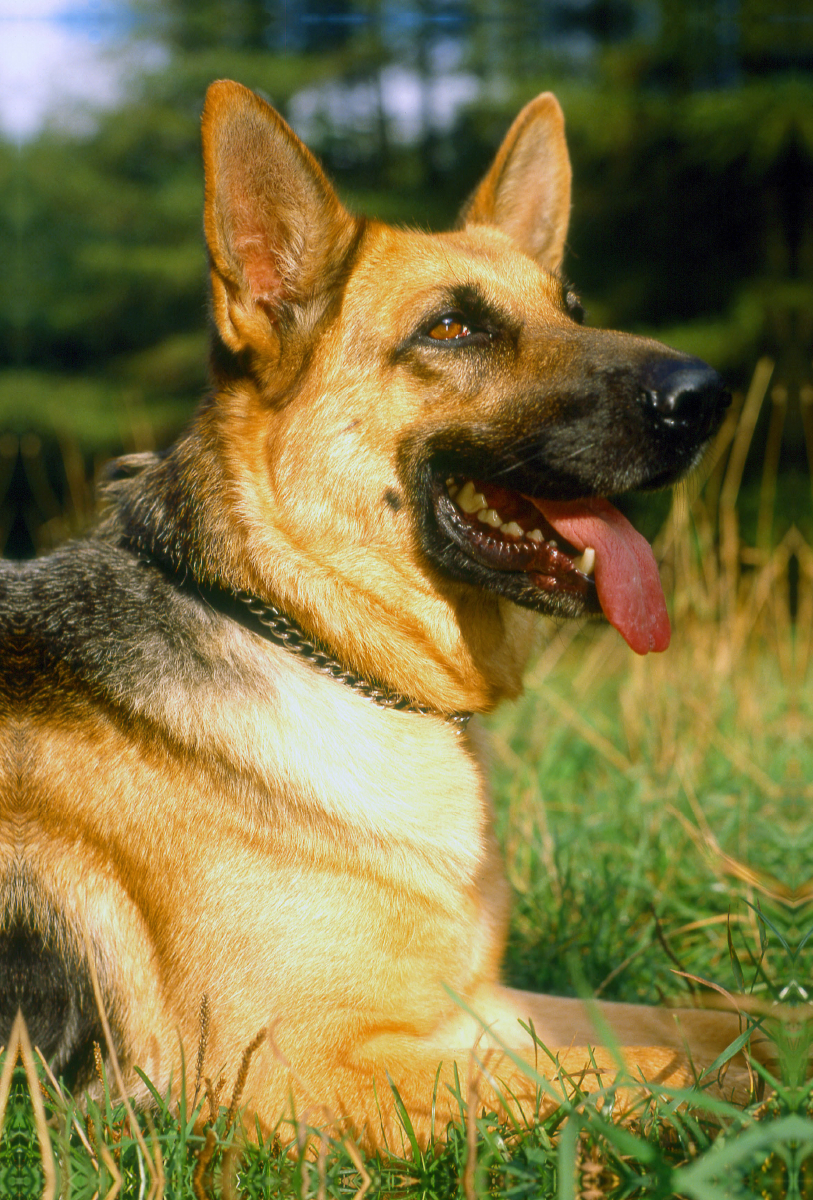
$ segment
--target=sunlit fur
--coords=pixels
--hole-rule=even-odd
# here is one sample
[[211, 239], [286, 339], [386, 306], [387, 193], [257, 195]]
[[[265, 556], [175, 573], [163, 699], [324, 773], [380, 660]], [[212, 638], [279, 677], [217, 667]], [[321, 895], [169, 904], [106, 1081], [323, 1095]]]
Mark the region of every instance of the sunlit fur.
[[[534, 1059], [527, 1021], [570, 1072], [618, 1071], [615, 1051], [587, 1052], [609, 1025], [632, 1075], [661, 1088], [688, 1084], [739, 1032], [733, 1014], [601, 1004], [599, 1024], [581, 1002], [515, 992], [500, 985], [508, 903], [476, 720], [461, 736], [442, 714], [485, 710], [518, 692], [533, 638], [534, 614], [493, 591], [445, 575], [425, 549], [414, 455], [438, 429], [477, 428], [496, 442], [560, 414], [563, 394], [582, 385], [588, 361], [636, 361], [655, 343], [577, 328], [563, 303], [558, 277], [570, 204], [570, 173], [559, 106], [545, 95], [523, 110], [456, 232], [431, 236], [348, 216], [308, 151], [266, 103], [234, 83], [217, 83], [209, 91], [204, 118], [207, 238], [212, 267], [215, 390], [170, 452], [120, 463], [95, 535], [42, 561], [0, 570], [4, 675], [0, 806], [0, 892], [6, 928], [34, 933], [72, 965], [65, 986], [88, 989], [87, 939], [128, 1086], [145, 1103], [150, 1099], [134, 1068], [144, 1069], [161, 1095], [193, 1072], [202, 996], [210, 1013], [204, 1073], [233, 1085], [244, 1049], [262, 1028], [268, 1034], [253, 1058], [243, 1099], [267, 1129], [292, 1110], [354, 1130], [369, 1143], [400, 1145], [389, 1078], [396, 1084], [421, 1140], [429, 1137], [435, 1077], [437, 1130], [456, 1108], [447, 1086], [456, 1060], [467, 1078], [474, 1048], [489, 1068], [477, 1083], [484, 1103], [496, 1103], [489, 1077], [531, 1108], [536, 1086], [509, 1060], [486, 1053], [502, 1040]], [[187, 585], [191, 579], [272, 600], [349, 667], [437, 710], [427, 715], [385, 710], [214, 610]], [[471, 287], [505, 317], [507, 331], [486, 356], [432, 358], [416, 334], [459, 287]], [[632, 435], [586, 448], [594, 475], [633, 479], [643, 454]], [[743, 1091], [747, 1075], [738, 1058], [720, 1088]], [[29, 1025], [48, 1029], [42, 1013], [28, 1011]]]

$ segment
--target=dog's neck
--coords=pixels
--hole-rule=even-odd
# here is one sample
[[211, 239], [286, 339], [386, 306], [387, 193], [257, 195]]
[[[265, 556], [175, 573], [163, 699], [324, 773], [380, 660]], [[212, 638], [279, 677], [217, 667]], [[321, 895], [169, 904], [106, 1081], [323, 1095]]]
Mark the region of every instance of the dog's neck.
[[[335, 657], [325, 645], [309, 635], [292, 616], [252, 593], [235, 572], [233, 580], [222, 568], [232, 560], [230, 541], [233, 535], [225, 524], [218, 538], [219, 554], [217, 571], [208, 552], [212, 534], [203, 535], [198, 517], [207, 496], [197, 495], [194, 484], [206, 480], [204, 491], [217, 487], [219, 477], [218, 456], [209, 454], [206, 472], [195, 471], [194, 482], [184, 469], [186, 440], [182, 439], [163, 459], [151, 454], [119, 459], [113, 466], [104, 492], [107, 506], [98, 531], [171, 576], [176, 585], [193, 594], [225, 616], [279, 646], [383, 708], [442, 717], [460, 733], [465, 732], [471, 712], [441, 712], [391, 688], [382, 681], [366, 678]], [[199, 456], [202, 448], [198, 441], [194, 452]]]
[[246, 592], [237, 592], [200, 584], [186, 570], [176, 573], [179, 585], [191, 590], [205, 602], [239, 624], [291, 653], [320, 672], [343, 684], [381, 707], [415, 714], [441, 716], [462, 735], [473, 713], [469, 712], [441, 713], [389, 688], [384, 684], [361, 676], [342, 663], [317, 641], [309, 637], [296, 621], [278, 608]]
[[234, 591], [245, 585], [237, 573], [238, 550], [223, 499], [224, 484], [223, 473], [213, 437], [214, 430], [204, 404], [189, 430], [163, 454], [148, 453], [125, 456], [110, 463], [100, 489], [101, 516], [96, 533], [153, 559], [178, 574], [186, 572], [204, 583], [226, 582]]

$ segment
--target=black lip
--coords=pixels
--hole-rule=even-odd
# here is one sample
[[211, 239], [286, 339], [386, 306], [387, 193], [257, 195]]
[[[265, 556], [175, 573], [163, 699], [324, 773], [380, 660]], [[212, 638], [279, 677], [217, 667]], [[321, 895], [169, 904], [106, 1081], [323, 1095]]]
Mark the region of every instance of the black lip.
[[425, 473], [425, 495], [428, 501], [424, 519], [425, 545], [430, 557], [445, 573], [463, 581], [502, 595], [518, 604], [552, 616], [574, 617], [601, 612], [594, 581], [576, 570], [567, 554], [552, 552], [551, 563], [557, 570], [548, 576], [543, 571], [528, 569], [536, 556], [533, 551], [508, 545], [503, 552], [505, 565], [493, 566], [493, 553], [486, 556], [472, 539], [469, 527], [448, 493], [445, 482], [450, 473], [447, 469], [427, 466]]

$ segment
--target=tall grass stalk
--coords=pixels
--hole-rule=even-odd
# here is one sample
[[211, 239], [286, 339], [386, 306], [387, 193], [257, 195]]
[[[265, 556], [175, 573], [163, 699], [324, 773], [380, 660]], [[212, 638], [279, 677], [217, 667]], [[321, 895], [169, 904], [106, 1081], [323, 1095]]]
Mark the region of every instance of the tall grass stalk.
[[[789, 397], [762, 360], [746, 395], [737, 398], [700, 475], [677, 493], [655, 546], [673, 613], [674, 640], [668, 654], [633, 658], [610, 628], [548, 627], [521, 702], [492, 719], [497, 817], [516, 901], [506, 968], [509, 983], [530, 988], [654, 1002], [710, 1002], [722, 988], [772, 1037], [777, 1051], [769, 1073], [755, 1066], [753, 1101], [742, 1110], [703, 1097], [651, 1097], [624, 1126], [614, 1117], [613, 1086], [591, 1098], [570, 1080], [562, 1107], [545, 1121], [505, 1122], [478, 1109], [469, 1074], [458, 1083], [459, 1121], [425, 1151], [365, 1157], [350, 1138], [335, 1142], [301, 1124], [250, 1140], [228, 1101], [207, 1085], [204, 1095], [175, 1102], [155, 1094], [155, 1110], [136, 1119], [105, 1077], [103, 1102], [72, 1097], [40, 1062], [38, 1102], [29, 1061], [7, 1051], [0, 1079], [0, 1106], [5, 1112], [0, 1151], [0, 1197], [41, 1194], [53, 1177], [55, 1193], [83, 1199], [122, 1196], [468, 1197], [485, 1196], [719, 1200], [723, 1197], [813, 1198], [813, 1103], [809, 1078], [813, 1036], [809, 993], [813, 952], [813, 835], [807, 815], [813, 795], [813, 551], [803, 524], [778, 511], [780, 450]], [[74, 456], [64, 466], [76, 512], [87, 508], [87, 488]], [[758, 495], [746, 513], [741, 487], [755, 452], [763, 454]], [[802, 425], [813, 453], [813, 394], [802, 391]], [[755, 432], [767, 428], [761, 451], [754, 444]]]

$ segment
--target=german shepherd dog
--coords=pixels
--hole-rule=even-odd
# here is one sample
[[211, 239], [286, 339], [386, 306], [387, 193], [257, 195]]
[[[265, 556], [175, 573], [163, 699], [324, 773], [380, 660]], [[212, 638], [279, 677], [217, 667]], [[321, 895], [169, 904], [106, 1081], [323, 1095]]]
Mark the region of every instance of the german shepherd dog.
[[[637, 653], [666, 648], [670, 628], [652, 551], [606, 497], [671, 484], [696, 464], [729, 402], [718, 375], [702, 363], [647, 339], [583, 327], [579, 302], [559, 274], [568, 223], [571, 175], [561, 111], [552, 94], [540, 95], [520, 113], [454, 231], [432, 236], [349, 215], [305, 146], [261, 97], [224, 80], [210, 87], [203, 117], [206, 237], [211, 264], [214, 386], [186, 433], [165, 453], [129, 456], [113, 464], [95, 531], [45, 558], [2, 567], [2, 703], [0, 829], [0, 1041], [21, 1009], [32, 1040], [73, 1086], [92, 1084], [94, 1040], [102, 1044], [98, 990], [127, 1088], [148, 1104], [138, 1065], [161, 1091], [180, 1088], [183, 1062], [194, 1063], [203, 996], [210, 1014], [204, 1071], [233, 1084], [248, 1043], [269, 1031], [253, 1058], [243, 1099], [267, 1128], [291, 1111], [320, 1111], [371, 1144], [392, 1138], [397, 1120], [392, 1080], [422, 1140], [443, 1124], [456, 1104], [445, 1084], [477, 1054], [489, 1059], [479, 1087], [483, 1104], [531, 1102], [537, 1090], [514, 1059], [542, 1060], [527, 1025], [566, 1071], [616, 1079], [619, 1047], [630, 1078], [662, 1090], [690, 1084], [739, 1034], [736, 1013], [600, 1004], [600, 1023], [582, 1001], [527, 994], [499, 983], [509, 904], [474, 715], [518, 694], [538, 612], [568, 619], [602, 612]], [[718, 1086], [730, 1094], [747, 1086], [741, 1055]]]

